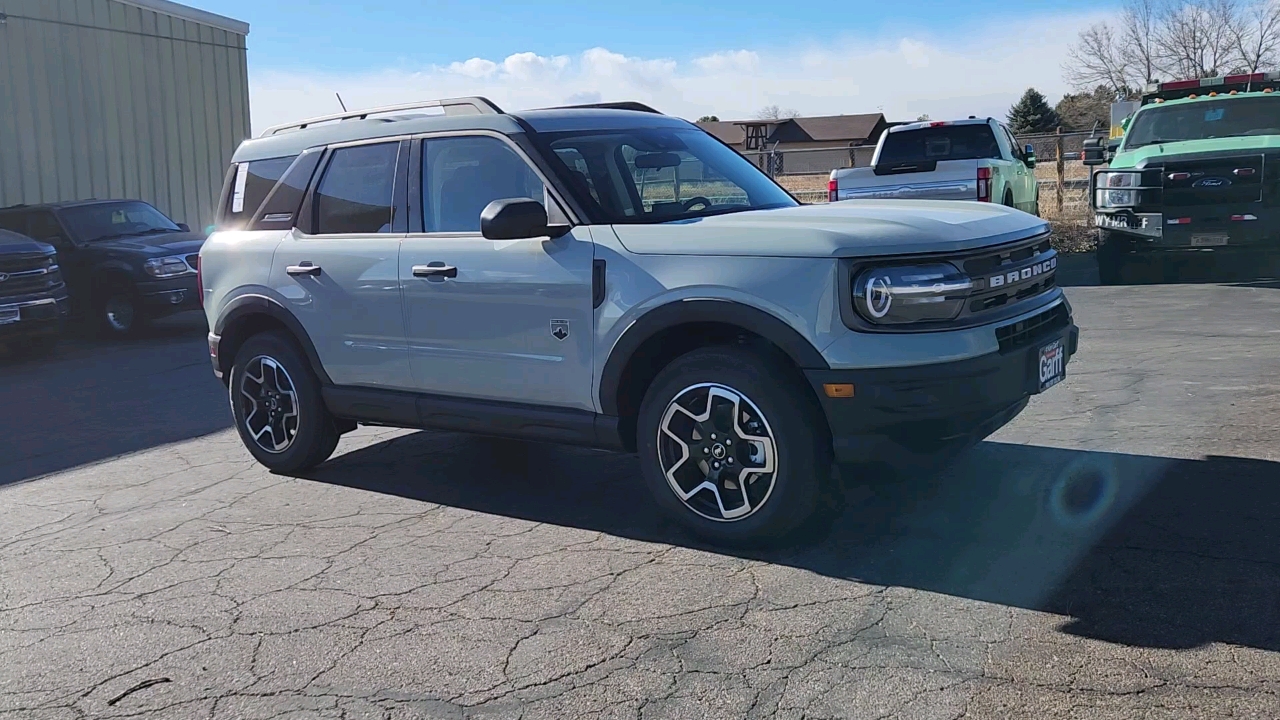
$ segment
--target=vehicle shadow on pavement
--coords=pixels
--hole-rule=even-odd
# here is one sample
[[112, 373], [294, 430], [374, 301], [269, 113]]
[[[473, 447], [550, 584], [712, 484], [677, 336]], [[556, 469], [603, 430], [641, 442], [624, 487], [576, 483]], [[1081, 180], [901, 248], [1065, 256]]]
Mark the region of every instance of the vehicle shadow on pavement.
[[50, 358], [25, 359], [12, 355], [0, 356], [0, 459], [0, 486], [161, 445], [203, 436], [231, 426], [225, 391], [210, 372], [207, 346], [199, 319], [173, 317], [145, 329], [136, 339], [113, 341], [80, 338], [75, 327]]
[[[1189, 461], [986, 442], [938, 477], [925, 480], [875, 478], [850, 486], [850, 505], [823, 540], [789, 551], [740, 554], [744, 557], [805, 569], [819, 574], [877, 585], [907, 587], [1068, 616], [1061, 631], [1121, 644], [1160, 648], [1189, 648], [1216, 641], [1280, 651], [1280, 463], [1220, 457]], [[665, 524], [641, 484], [633, 457], [583, 450], [436, 433], [415, 433], [347, 453], [309, 474], [310, 479], [486, 513], [589, 530], [640, 540], [708, 549]]]

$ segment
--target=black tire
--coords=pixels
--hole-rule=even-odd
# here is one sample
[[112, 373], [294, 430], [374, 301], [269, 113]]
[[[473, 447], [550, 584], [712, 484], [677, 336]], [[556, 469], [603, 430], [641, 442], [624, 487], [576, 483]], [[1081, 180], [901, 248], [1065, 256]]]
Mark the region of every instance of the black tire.
[[[740, 348], [707, 347], [682, 355], [662, 370], [648, 388], [639, 412], [637, 445], [646, 484], [667, 515], [693, 534], [717, 545], [741, 548], [784, 545], [824, 529], [839, 504], [837, 489], [831, 481], [832, 461], [830, 434], [818, 404], [793, 367], [777, 357]], [[746, 468], [768, 466], [772, 457], [772, 473], [743, 473]], [[693, 420], [689, 407], [708, 417], [703, 423]], [[735, 402], [740, 423], [731, 423]], [[679, 439], [663, 432], [664, 423]], [[752, 480], [738, 485], [738, 480], [749, 475]], [[680, 487], [687, 500], [678, 495], [674, 487]], [[720, 392], [737, 397], [736, 402]], [[668, 470], [675, 480], [668, 482]]]
[[237, 352], [228, 383], [231, 406], [236, 427], [246, 447], [259, 463], [278, 473], [295, 473], [315, 467], [329, 458], [338, 444], [339, 432], [322, 399], [319, 381], [292, 338], [277, 332], [266, 332], [249, 337]]
[[1003, 205], [1010, 207], [1015, 207], [1013, 194], [1011, 190], [1006, 190], [1003, 200]]
[[97, 295], [97, 300], [94, 304], [93, 311], [97, 328], [102, 335], [108, 337], [132, 337], [146, 324], [146, 318], [136, 294], [132, 289], [123, 285], [113, 285], [103, 288]]

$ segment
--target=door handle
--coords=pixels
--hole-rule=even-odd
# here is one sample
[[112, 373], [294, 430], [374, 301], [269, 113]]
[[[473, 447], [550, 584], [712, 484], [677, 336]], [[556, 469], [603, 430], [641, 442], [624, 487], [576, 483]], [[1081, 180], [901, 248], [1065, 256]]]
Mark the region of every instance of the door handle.
[[442, 263], [434, 263], [429, 265], [416, 265], [412, 267], [412, 273], [414, 277], [424, 278], [435, 277], [456, 278], [458, 273], [457, 268], [453, 266], [446, 265]]
[[288, 266], [286, 269], [287, 274], [291, 276], [307, 276], [316, 277], [320, 275], [322, 270], [320, 266], [306, 262], [301, 264], [294, 266]]

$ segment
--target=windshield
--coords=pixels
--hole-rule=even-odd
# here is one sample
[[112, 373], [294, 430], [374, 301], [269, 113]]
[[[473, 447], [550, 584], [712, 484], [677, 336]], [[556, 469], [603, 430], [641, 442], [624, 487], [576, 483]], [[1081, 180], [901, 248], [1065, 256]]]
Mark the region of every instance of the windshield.
[[637, 129], [552, 133], [540, 136], [548, 144], [558, 172], [585, 207], [606, 223], [654, 223], [748, 210], [790, 207], [798, 204], [791, 196], [742, 156], [705, 133], [693, 128], [645, 128]]
[[890, 167], [919, 163], [952, 160], [997, 159], [1001, 157], [1001, 152], [995, 136], [988, 124], [977, 124], [930, 127], [887, 134], [876, 165]]
[[62, 211], [62, 218], [76, 238], [86, 242], [93, 242], [116, 238], [164, 232], [181, 232], [180, 228], [157, 209], [146, 203], [138, 201], [93, 204], [68, 208]]
[[1149, 106], [1136, 114], [1126, 134], [1123, 150], [1130, 150], [1147, 145], [1171, 142], [1257, 135], [1280, 135], [1280, 96], [1247, 97], [1158, 107]]

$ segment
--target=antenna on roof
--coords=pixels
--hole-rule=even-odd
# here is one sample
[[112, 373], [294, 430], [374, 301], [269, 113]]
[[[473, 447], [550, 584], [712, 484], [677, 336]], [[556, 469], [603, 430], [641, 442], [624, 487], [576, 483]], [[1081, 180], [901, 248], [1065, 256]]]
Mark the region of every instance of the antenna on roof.
[[335, 96], [337, 97], [339, 103], [342, 108], [343, 112], [348, 112], [348, 108], [343, 101], [339, 93], [335, 92]]

